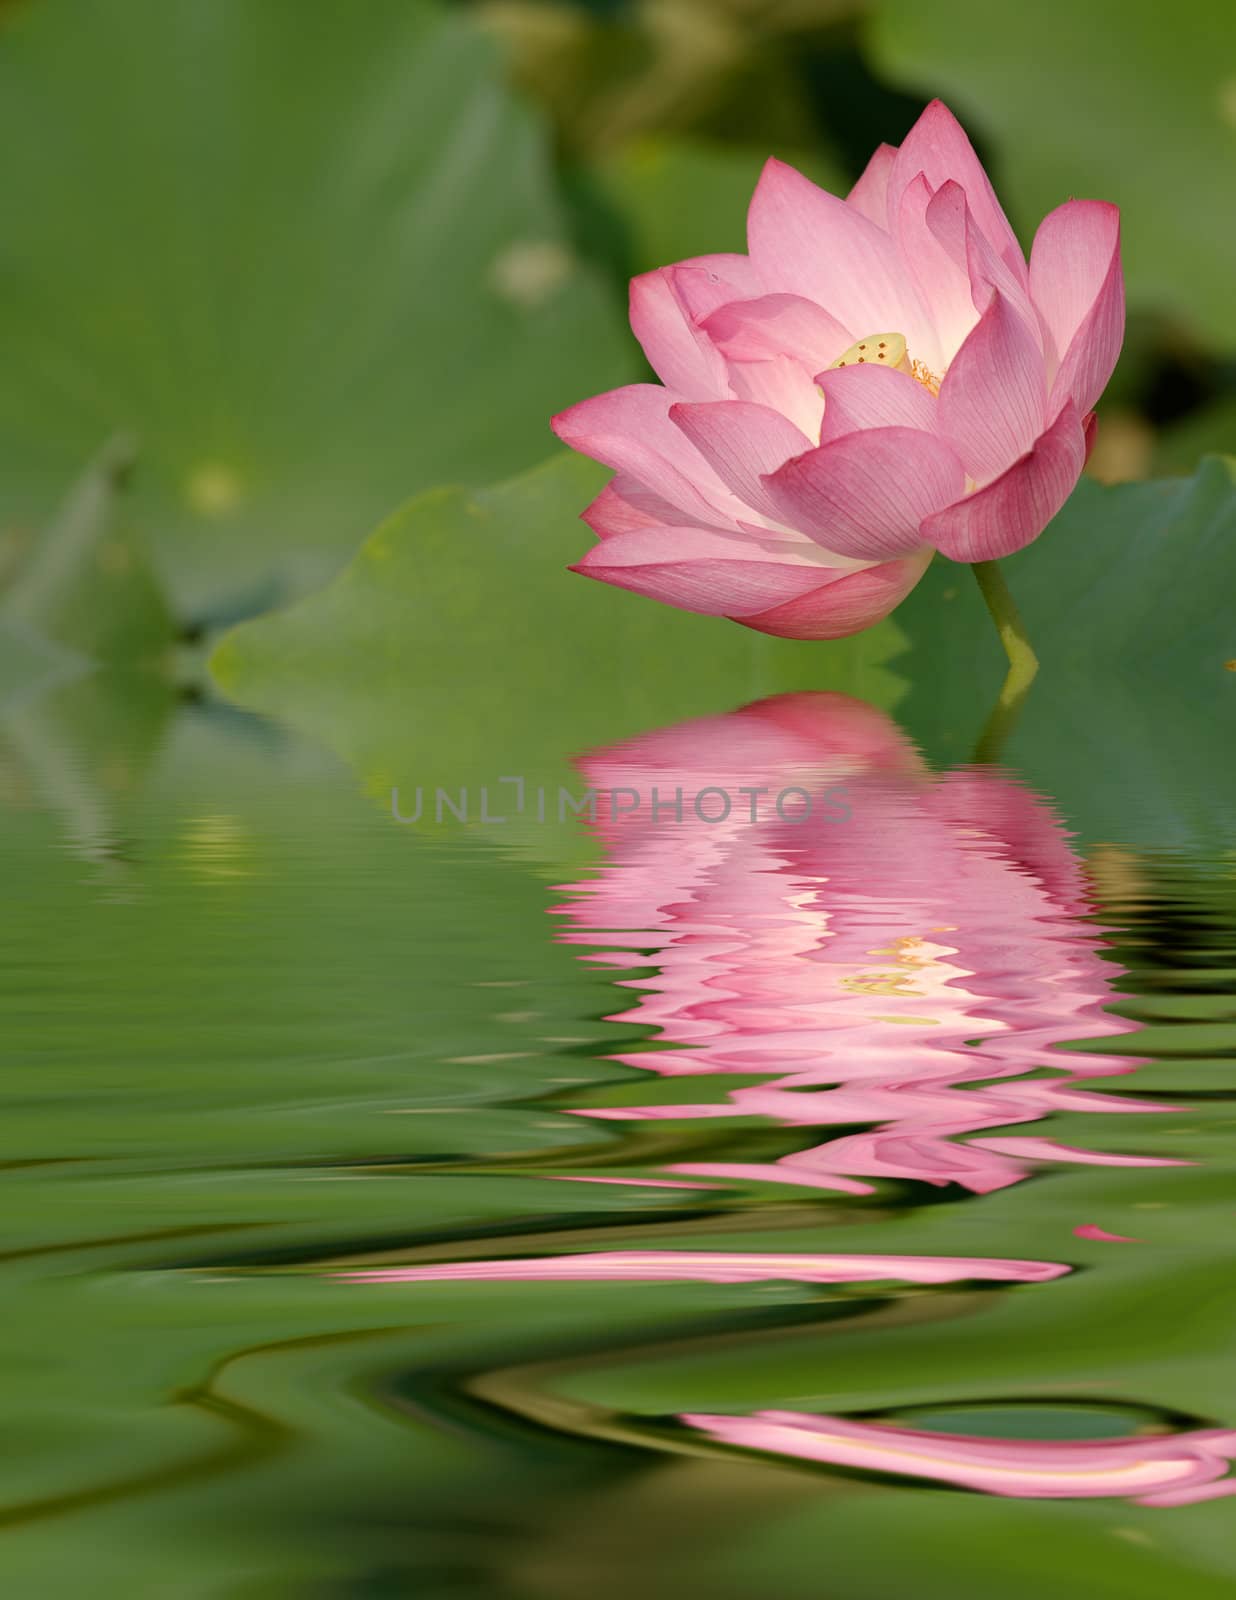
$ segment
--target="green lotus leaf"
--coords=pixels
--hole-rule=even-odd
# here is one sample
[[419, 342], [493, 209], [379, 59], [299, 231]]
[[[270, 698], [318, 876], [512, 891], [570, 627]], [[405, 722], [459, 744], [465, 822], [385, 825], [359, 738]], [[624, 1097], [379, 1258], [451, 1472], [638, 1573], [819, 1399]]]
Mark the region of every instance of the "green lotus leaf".
[[504, 89], [501, 55], [465, 18], [420, 0], [309, 7], [296, 0], [34, 0], [9, 12], [0, 31], [0, 349], [0, 525], [41, 526], [82, 464], [119, 431], [138, 437], [142, 467], [133, 509], [179, 614], [200, 623], [247, 613], [322, 581], [349, 555], [358, 533], [414, 490], [455, 477], [494, 480], [544, 456], [549, 414], [587, 393], [623, 382], [637, 359], [613, 296], [579, 262], [567, 242], [540, 126]]

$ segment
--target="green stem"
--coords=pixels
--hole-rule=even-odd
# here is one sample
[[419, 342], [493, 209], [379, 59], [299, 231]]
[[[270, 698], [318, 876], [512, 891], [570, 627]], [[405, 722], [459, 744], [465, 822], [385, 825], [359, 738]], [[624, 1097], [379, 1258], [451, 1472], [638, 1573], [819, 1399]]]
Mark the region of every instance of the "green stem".
[[974, 762], [994, 762], [999, 760], [1004, 746], [1014, 726], [1039, 666], [1038, 660], [1029, 642], [1023, 622], [997, 562], [993, 560], [971, 564], [979, 587], [995, 625], [1009, 662], [1008, 673], [974, 752]]
[[972, 568], [1010, 663], [1005, 689], [1024, 693], [1038, 670], [1038, 660], [1028, 640], [1024, 625], [996, 560], [972, 563]]

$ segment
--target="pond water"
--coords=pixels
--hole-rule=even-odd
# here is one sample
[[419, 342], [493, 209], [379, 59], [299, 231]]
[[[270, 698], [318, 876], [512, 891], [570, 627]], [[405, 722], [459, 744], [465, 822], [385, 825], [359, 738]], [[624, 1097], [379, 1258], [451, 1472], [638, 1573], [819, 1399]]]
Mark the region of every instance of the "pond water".
[[[5, 712], [0, 760], [8, 914], [0, 931], [5, 1110], [2, 1354], [6, 1431], [0, 1560], [9, 1594], [230, 1596], [785, 1597], [1226, 1595], [1232, 1593], [1233, 1237], [1233, 854], [1187, 827], [1154, 831], [1130, 785], [1124, 825], [1084, 828], [1035, 770], [929, 761], [891, 714], [843, 694], [789, 694], [612, 740], [598, 707], [595, 741], [576, 752], [574, 804], [538, 822], [535, 771], [509, 824], [468, 821], [404, 788], [398, 802], [289, 729], [221, 706], [86, 681]], [[1200, 813], [1145, 751], [1157, 817]], [[1230, 819], [1230, 797], [1212, 793], [1199, 808]]]

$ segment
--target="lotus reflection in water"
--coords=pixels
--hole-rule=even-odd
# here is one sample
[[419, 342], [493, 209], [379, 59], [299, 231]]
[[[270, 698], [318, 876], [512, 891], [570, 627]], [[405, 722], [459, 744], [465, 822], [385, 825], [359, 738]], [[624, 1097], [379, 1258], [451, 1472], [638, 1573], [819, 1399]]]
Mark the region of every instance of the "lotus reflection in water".
[[[1084, 1081], [1129, 1073], [1136, 1060], [1108, 1053], [1062, 1054], [1063, 1041], [1115, 1039], [1134, 1025], [1103, 1010], [1114, 997], [1099, 933], [1080, 921], [1092, 911], [1083, 871], [1062, 822], [1043, 801], [998, 771], [971, 767], [934, 776], [894, 723], [865, 704], [834, 694], [802, 692], [634, 739], [583, 759], [584, 776], [595, 791], [683, 792], [682, 820], [600, 806], [597, 825], [610, 855], [594, 880], [573, 885], [564, 940], [610, 947], [588, 958], [617, 968], [656, 961], [658, 974], [617, 980], [642, 997], [609, 1020], [653, 1026], [665, 1048], [620, 1054], [622, 1064], [687, 1083], [695, 1076], [769, 1074], [767, 1083], [736, 1088], [725, 1100], [579, 1111], [592, 1118], [668, 1120], [763, 1116], [787, 1127], [871, 1125], [770, 1162], [682, 1161], [666, 1169], [674, 1174], [870, 1194], [881, 1177], [989, 1192], [1020, 1181], [1041, 1161], [1155, 1166], [1173, 1162], [1075, 1149], [1047, 1138], [991, 1134], [1063, 1111], [1144, 1113], [1175, 1108], [1084, 1089]], [[845, 787], [847, 805], [826, 819], [700, 821], [692, 800], [704, 788], [818, 791]]]

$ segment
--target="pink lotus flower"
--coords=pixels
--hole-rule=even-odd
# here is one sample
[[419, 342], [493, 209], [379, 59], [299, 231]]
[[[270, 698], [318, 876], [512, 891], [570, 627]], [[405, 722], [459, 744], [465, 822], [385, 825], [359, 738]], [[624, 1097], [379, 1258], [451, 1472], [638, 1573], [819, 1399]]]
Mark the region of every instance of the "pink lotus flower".
[[996, 1495], [1020, 1498], [1128, 1498], [1144, 1506], [1174, 1506], [1236, 1493], [1236, 1477], [1224, 1476], [1236, 1451], [1236, 1431], [1217, 1429], [1096, 1440], [1056, 1441], [970, 1437], [804, 1413], [768, 1411], [746, 1416], [696, 1414], [682, 1417], [685, 1423], [731, 1445], [859, 1469], [941, 1481]]
[[702, 256], [637, 277], [631, 284], [631, 326], [663, 385], [637, 384], [586, 400], [553, 419], [564, 442], [615, 469], [617, 476], [583, 515], [601, 541], [572, 569], [687, 610], [725, 616], [768, 634], [819, 640], [853, 633], [882, 619], [914, 587], [935, 550], [961, 563], [1007, 556], [1037, 538], [1078, 480], [1093, 435], [1093, 409], [1114, 367], [1123, 338], [1124, 304], [1116, 206], [1072, 199], [1044, 218], [1028, 264], [964, 131], [943, 104], [932, 102], [899, 149], [881, 145], [846, 201], [837, 199], [775, 159], [763, 169], [748, 214], [749, 255]]

